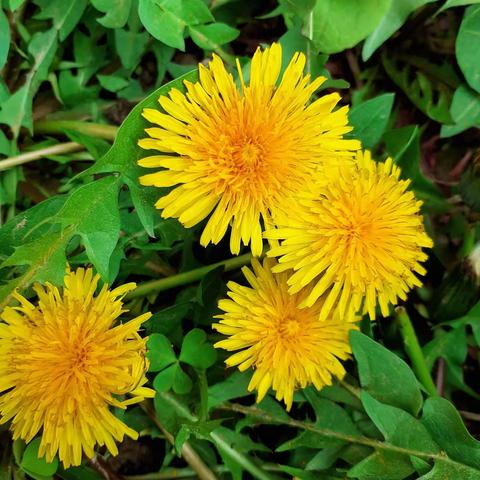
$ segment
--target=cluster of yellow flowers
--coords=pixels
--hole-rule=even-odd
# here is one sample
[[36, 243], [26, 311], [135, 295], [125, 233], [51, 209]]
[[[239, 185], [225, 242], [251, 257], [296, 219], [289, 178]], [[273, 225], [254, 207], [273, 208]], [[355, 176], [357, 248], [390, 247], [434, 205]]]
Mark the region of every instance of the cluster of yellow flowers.
[[[408, 289], [421, 284], [416, 274], [423, 274], [424, 248], [433, 244], [425, 232], [417, 201], [391, 160], [376, 164], [356, 140], [342, 138], [349, 130], [346, 107], [335, 108], [340, 98], [336, 93], [310, 100], [325, 79], [304, 76], [305, 56], [297, 52], [281, 76], [282, 52], [278, 43], [256, 52], [252, 60], [248, 84], [238, 63], [239, 87], [216, 55], [208, 67], [200, 65], [198, 83], [185, 82], [186, 94], [174, 89], [158, 100], [164, 112], [146, 108], [144, 117], [158, 126], [146, 130], [150, 138], [140, 140], [139, 145], [162, 153], [139, 160], [141, 166], [162, 169], [140, 178], [141, 184], [175, 188], [156, 202], [164, 217], [176, 217], [187, 228], [207, 219], [200, 241], [202, 245], [217, 244], [231, 227], [230, 250], [237, 255], [242, 245], [249, 245], [255, 258], [262, 255], [265, 238], [270, 245], [263, 263], [253, 258], [252, 269], [242, 269], [250, 287], [229, 282], [229, 299], [220, 300], [219, 322], [212, 327], [228, 337], [215, 345], [235, 353], [225, 362], [242, 370], [255, 368], [248, 390], [257, 390], [259, 402], [271, 387], [290, 410], [295, 390], [312, 384], [319, 389], [345, 374], [341, 361], [350, 357], [349, 330], [356, 328], [357, 314], [366, 313], [374, 320], [377, 305], [385, 316], [389, 306], [404, 298]], [[40, 455], [51, 461], [57, 453], [65, 468], [81, 464], [82, 456], [93, 457], [95, 445], [105, 446], [114, 456], [117, 452], [115, 441], [138, 435], [109, 411], [111, 406], [123, 409], [155, 394], [146, 385], [146, 339], [137, 334], [141, 324], [151, 316], [147, 313], [124, 324], [116, 322], [124, 311], [122, 299], [135, 285], [130, 283], [111, 290], [105, 285], [96, 293], [99, 276], [81, 268], [67, 272], [63, 289], [49, 284], [34, 287], [39, 299], [36, 306], [17, 293], [18, 306], [5, 308], [0, 317], [0, 425], [10, 421], [14, 438], [28, 442], [41, 433]]]
[[405, 298], [409, 289], [421, 284], [416, 274], [425, 273], [420, 263], [427, 258], [421, 247], [431, 247], [432, 243], [424, 230], [419, 203], [408, 189], [409, 181], [399, 179], [400, 171], [390, 159], [377, 164], [357, 140], [343, 138], [352, 129], [348, 124], [348, 107], [335, 108], [341, 97], [335, 93], [310, 100], [326, 78], [311, 79], [304, 72], [306, 60], [304, 54], [296, 53], [282, 74], [282, 51], [280, 45], [274, 44], [264, 50], [258, 49], [252, 59], [248, 84], [237, 60], [238, 84], [216, 55], [207, 67], [199, 65], [199, 82], [185, 82], [186, 94], [174, 89], [158, 100], [165, 114], [155, 109], [144, 109], [143, 117], [157, 126], [145, 130], [150, 137], [139, 141], [139, 146], [161, 152], [138, 161], [141, 166], [162, 169], [139, 178], [143, 185], [174, 188], [156, 203], [164, 218], [175, 217], [187, 228], [207, 219], [200, 241], [203, 246], [220, 243], [230, 225], [230, 250], [237, 255], [242, 244], [249, 245], [254, 256], [262, 256], [264, 238], [271, 244], [265, 261], [252, 260], [253, 272], [247, 268], [243, 270], [250, 287], [229, 283], [229, 298], [218, 304], [223, 313], [212, 327], [228, 337], [215, 346], [236, 352], [225, 362], [242, 370], [255, 368], [248, 390], [257, 390], [259, 402], [271, 387], [290, 410], [295, 389], [312, 384], [319, 388], [332, 383], [332, 376], [341, 378], [345, 371], [340, 361], [349, 357], [348, 333], [355, 327], [358, 314], [367, 313], [374, 320], [377, 304], [383, 316], [389, 314], [389, 305]]

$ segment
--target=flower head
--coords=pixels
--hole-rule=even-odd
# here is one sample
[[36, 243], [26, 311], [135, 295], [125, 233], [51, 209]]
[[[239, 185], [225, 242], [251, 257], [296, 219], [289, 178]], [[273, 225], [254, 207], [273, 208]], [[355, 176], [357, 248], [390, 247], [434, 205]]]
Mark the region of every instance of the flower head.
[[385, 163], [377, 163], [372, 160], [369, 152], [358, 152], [356, 162], [323, 172], [315, 191], [304, 200], [305, 209], [302, 215], [294, 217], [282, 217], [283, 225], [266, 233], [267, 238], [281, 240], [280, 245], [269, 250], [268, 255], [278, 257], [279, 264], [273, 271], [295, 270], [288, 278], [289, 293], [296, 293], [309, 284], [313, 287], [301, 306], [312, 306], [321, 295], [326, 297], [320, 318], [325, 319], [333, 307], [338, 307], [341, 315], [350, 310], [357, 312], [362, 308], [374, 319], [377, 302], [384, 316], [389, 314], [388, 303], [397, 304], [398, 298], [405, 299], [408, 290], [421, 284], [416, 274], [425, 275], [425, 268], [419, 263], [428, 259], [421, 247], [432, 247], [432, 241], [425, 232], [422, 217], [419, 212], [422, 202], [416, 200], [413, 192], [407, 190], [409, 181], [399, 179], [400, 170], [389, 157]]
[[191, 227], [209, 217], [200, 239], [201, 245], [218, 244], [231, 224], [230, 246], [232, 253], [239, 254], [241, 241], [245, 245], [251, 244], [252, 253], [257, 256], [262, 252], [262, 222], [268, 224], [272, 212], [278, 204], [288, 202], [304, 185], [318, 165], [332, 157], [352, 156], [350, 150], [359, 149], [359, 141], [342, 139], [343, 134], [352, 130], [347, 124], [347, 106], [333, 111], [340, 98], [338, 94], [325, 95], [309, 103], [311, 97], [324, 81], [323, 77], [310, 81], [310, 75], [304, 75], [305, 55], [296, 53], [281, 77], [282, 52], [280, 45], [274, 44], [263, 51], [258, 49], [251, 62], [249, 84], [245, 83], [237, 61], [240, 84], [239, 88], [219, 57], [214, 56], [208, 67], [199, 64], [199, 80], [196, 84], [185, 81], [187, 94], [173, 88], [167, 96], [160, 97], [159, 101], [164, 113], [154, 109], [145, 109], [142, 116], [158, 126], [145, 130], [150, 137], [139, 141], [141, 148], [157, 150], [161, 153], [139, 160], [139, 166], [163, 169], [140, 177], [141, 184], [162, 187], [177, 186], [155, 204], [165, 218], [176, 217], [185, 227]]
[[[146, 381], [146, 339], [141, 339], [137, 332], [142, 322], [149, 318], [149, 313], [123, 324], [112, 325], [123, 311], [121, 298], [136, 285], [127, 284], [110, 291], [106, 285], [95, 295], [99, 276], [93, 276], [92, 269], [80, 269], [67, 273], [63, 290], [47, 283], [45, 287], [36, 284], [34, 288], [40, 300], [34, 305], [17, 293], [18, 307], [8, 307], [1, 313], [0, 334], [0, 424], [10, 421], [14, 439], [22, 439], [28, 442], [41, 432], [39, 456], [46, 456], [46, 461], [52, 461], [57, 452], [65, 467], [81, 464], [82, 451], [89, 457], [93, 457], [95, 445], [105, 446], [113, 456], [119, 453], [114, 441], [122, 441], [124, 434], [137, 439], [137, 433], [128, 427], [110, 412], [109, 407], [114, 406], [123, 409], [128, 405], [153, 396], [153, 391], [142, 386]], [[128, 394], [132, 397], [127, 399], [123, 397]]]
[[273, 275], [272, 268], [276, 262], [271, 259], [265, 259], [262, 265], [254, 258], [252, 264], [253, 272], [247, 268], [242, 269], [251, 287], [242, 286], [229, 281], [229, 298], [219, 301], [219, 308], [225, 312], [217, 317], [220, 321], [212, 326], [219, 332], [230, 337], [215, 344], [215, 347], [237, 352], [225, 360], [228, 366], [237, 366], [241, 372], [253, 366], [254, 372], [247, 390], [258, 390], [257, 402], [263, 399], [270, 387], [276, 391], [276, 399], [285, 401], [288, 411], [292, 406], [294, 390], [312, 384], [318, 389], [332, 383], [332, 377], [343, 378], [345, 371], [340, 361], [348, 358], [351, 351], [348, 339], [348, 333], [357, 326], [335, 314], [323, 322], [318, 321], [322, 300], [305, 309], [298, 308], [309, 293], [308, 288], [294, 295], [288, 294], [287, 273]]

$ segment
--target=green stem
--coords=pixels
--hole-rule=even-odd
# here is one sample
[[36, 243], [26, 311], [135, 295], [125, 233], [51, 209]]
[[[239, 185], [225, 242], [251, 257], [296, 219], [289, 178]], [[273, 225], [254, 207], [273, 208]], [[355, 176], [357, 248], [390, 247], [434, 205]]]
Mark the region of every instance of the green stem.
[[403, 340], [405, 349], [412, 363], [413, 369], [422, 385], [430, 396], [438, 396], [438, 393], [427, 366], [424, 356], [414, 329], [410, 319], [406, 311], [403, 307], [398, 307], [396, 310], [396, 319], [398, 323]]
[[65, 134], [65, 130], [71, 130], [75, 131], [99, 138], [113, 141], [119, 128], [111, 125], [87, 122], [67, 120], [41, 120], [34, 123], [34, 130], [35, 134]]
[[[144, 474], [142, 475], [130, 475], [125, 476], [125, 480], [164, 480], [186, 478], [196, 478], [196, 473], [190, 468], [184, 468], [180, 469], [174, 468], [167, 468], [161, 472]], [[221, 475], [231, 473], [231, 470], [227, 467], [223, 465], [218, 465], [210, 468], [215, 473]], [[283, 472], [277, 465], [271, 464], [266, 464], [261, 466], [265, 471], [278, 472]]]
[[[259, 480], [272, 480], [274, 477], [266, 473], [263, 467], [261, 468], [256, 465], [249, 456], [232, 448], [227, 441], [225, 441], [221, 435], [215, 431], [210, 433], [210, 438], [214, 441], [217, 447], [222, 454], [229, 457], [233, 461], [239, 464], [255, 478]], [[169, 403], [172, 408], [177, 411], [178, 415], [192, 422], [198, 422], [198, 417], [192, 414], [188, 408], [188, 407], [172, 395], [167, 392], [157, 392], [157, 396], [160, 396], [163, 402]]]
[[230, 259], [182, 273], [168, 277], [143, 283], [141, 284], [133, 291], [126, 296], [126, 300], [130, 300], [134, 298], [143, 297], [155, 292], [157, 293], [181, 286], [196, 282], [205, 276], [210, 271], [218, 267], [223, 266], [226, 271], [230, 271], [235, 270], [250, 263], [252, 257], [250, 253], [241, 256], [230, 258]]
[[317, 427], [313, 424], [295, 420], [290, 418], [286, 421], [284, 417], [276, 417], [257, 407], [249, 407], [237, 404], [225, 403], [218, 406], [218, 409], [240, 413], [259, 419], [262, 423], [270, 423], [298, 428], [318, 434], [324, 437], [340, 440], [347, 443], [368, 446], [376, 450], [380, 450], [398, 453], [403, 455], [419, 457], [428, 460], [440, 460], [455, 465], [461, 465], [448, 457], [444, 453], [428, 453], [423, 451], [407, 448], [399, 447], [395, 445], [359, 435], [351, 435], [332, 430]]
[[259, 480], [272, 480], [272, 477], [261, 468], [254, 463], [245, 455], [233, 448], [228, 442], [224, 440], [222, 436], [214, 431], [209, 434], [214, 441], [218, 449], [226, 456], [230, 457], [230, 459], [240, 465], [255, 478]]
[[199, 420], [202, 421], [206, 421], [208, 418], [208, 385], [206, 373], [205, 369], [197, 369], [196, 371], [198, 376], [200, 397]]
[[5, 170], [52, 155], [59, 155], [67, 153], [76, 152], [84, 149], [84, 146], [74, 142], [66, 142], [43, 148], [20, 154], [19, 155], [0, 160], [0, 171]]

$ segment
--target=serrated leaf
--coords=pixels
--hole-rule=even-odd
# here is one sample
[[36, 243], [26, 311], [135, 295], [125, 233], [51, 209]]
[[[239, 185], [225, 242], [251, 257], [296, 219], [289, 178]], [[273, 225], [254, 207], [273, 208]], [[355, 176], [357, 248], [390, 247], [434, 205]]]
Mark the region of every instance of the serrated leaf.
[[407, 126], [386, 132], [383, 137], [389, 154], [393, 157], [394, 162], [401, 168], [401, 178], [410, 180], [417, 197], [425, 202], [425, 207], [432, 210], [442, 212], [448, 211], [449, 207], [439, 189], [428, 179], [425, 176], [420, 168], [420, 161], [421, 157], [420, 148], [420, 134], [417, 126]]
[[171, 343], [168, 338], [160, 334], [153, 334], [149, 336], [147, 347], [147, 357], [150, 362], [149, 372], [153, 372], [162, 370], [176, 361], [176, 356], [171, 345]]
[[133, 31], [122, 30], [117, 28], [115, 31], [115, 46], [123, 66], [128, 69], [134, 69], [138, 64], [142, 56], [145, 52], [147, 44], [149, 40], [149, 36], [147, 32], [143, 32], [137, 33]]
[[316, 2], [313, 12], [312, 33], [311, 38], [316, 50], [322, 53], [337, 53], [355, 45], [372, 33], [388, 9], [392, 0], [363, 0], [359, 2], [355, 0], [324, 0]]
[[100, 173], [118, 172], [121, 178], [129, 187], [133, 202], [139, 217], [145, 229], [150, 236], [154, 237], [154, 230], [155, 218], [159, 215], [154, 206], [158, 195], [153, 187], [141, 187], [137, 178], [145, 171], [137, 165], [137, 160], [149, 154], [137, 145], [138, 140], [145, 136], [144, 129], [151, 125], [140, 115], [144, 108], [159, 108], [158, 98], [163, 95], [167, 95], [172, 88], [183, 89], [183, 80], [195, 81], [197, 77], [197, 71], [192, 71], [175, 80], [164, 85], [152, 93], [135, 107], [126, 118], [119, 128], [113, 145], [105, 155], [91, 167], [83, 172], [82, 175], [90, 175]]
[[207, 342], [207, 335], [202, 329], [193, 329], [188, 332], [183, 341], [179, 360], [194, 367], [202, 369], [207, 369], [215, 363], [217, 355], [216, 351], [212, 345]]
[[376, 451], [371, 455], [364, 459], [353, 467], [348, 472], [348, 477], [363, 480], [402, 480], [406, 478], [414, 472], [414, 468], [408, 457], [394, 452], [384, 451]]
[[440, 449], [434, 441], [425, 427], [422, 422], [402, 409], [381, 403], [366, 392], [362, 392], [361, 397], [362, 403], [367, 413], [377, 427], [382, 433], [387, 441], [392, 444], [400, 447], [414, 449], [418, 451], [433, 454], [439, 453]]
[[398, 407], [409, 412], [413, 415], [417, 415], [422, 405], [422, 397], [417, 380], [413, 372], [404, 361], [381, 345], [358, 331], [352, 331], [349, 336], [354, 356], [357, 361], [361, 386], [369, 393], [378, 400], [384, 403]]
[[248, 372], [242, 372], [236, 371], [228, 377], [225, 381], [216, 383], [208, 388], [208, 404], [209, 408], [213, 408], [226, 401], [236, 398], [240, 398], [251, 394], [247, 389], [251, 376]]
[[118, 199], [119, 179], [114, 176], [108, 176], [81, 187], [72, 193], [54, 219], [65, 227], [70, 226], [74, 229], [74, 233], [79, 234], [82, 238], [88, 257], [104, 280], [108, 280], [110, 258], [118, 241], [120, 226], [120, 220], [118, 208]]
[[44, 458], [38, 458], [38, 452], [40, 444], [40, 439], [35, 439], [27, 445], [24, 451], [22, 459], [21, 464], [22, 469], [28, 470], [35, 474], [44, 476], [49, 477], [55, 474], [58, 468], [58, 459], [55, 457], [51, 463], [47, 463]]
[[422, 71], [414, 65], [392, 58], [391, 54], [384, 52], [382, 55], [382, 63], [388, 75], [415, 105], [420, 110], [431, 119], [440, 123], [451, 124], [452, 120], [450, 113], [450, 108], [453, 92], [451, 87], [448, 83], [442, 82], [436, 75], [431, 75], [435, 71], [435, 66], [428, 68], [429, 62], [423, 58]]
[[419, 480], [480, 480], [480, 471], [457, 463], [445, 460], [436, 460], [433, 468], [426, 474], [420, 477]]
[[57, 33], [55, 29], [44, 32], [38, 32], [33, 35], [28, 47], [28, 52], [33, 58], [33, 64], [30, 71], [27, 76], [24, 85], [2, 104], [0, 112], [0, 123], [6, 124], [10, 126], [15, 138], [17, 138], [21, 127], [23, 126], [27, 128], [32, 132], [32, 99], [38, 88], [41, 82], [47, 78], [49, 69], [54, 57], [57, 45]]
[[240, 31], [223, 23], [215, 23], [207, 25], [190, 26], [189, 30], [192, 40], [201, 48], [208, 50], [217, 50], [223, 45], [232, 41], [237, 38], [240, 33]]
[[472, 6], [465, 10], [464, 16], [456, 40], [455, 50], [458, 63], [469, 85], [478, 92], [480, 92], [480, 66], [478, 60], [478, 52], [480, 49], [480, 6]]
[[52, 197], [17, 215], [6, 223], [0, 229], [0, 256], [12, 255], [14, 248], [35, 239], [47, 232], [51, 227], [48, 222], [60, 209], [63, 205], [66, 199], [65, 195], [61, 195]]
[[15, 249], [14, 253], [3, 262], [0, 267], [28, 265], [28, 268], [19, 276], [8, 282], [7, 284], [0, 286], [0, 310], [10, 303], [12, 291], [16, 288], [22, 290], [26, 288], [34, 282], [43, 282], [48, 281], [54, 284], [61, 284], [65, 275], [66, 263], [65, 249], [71, 236], [73, 229], [70, 226], [60, 233], [57, 229], [53, 228], [41, 237], [29, 243], [23, 244]]
[[37, 0], [37, 3], [42, 5], [42, 11], [34, 18], [41, 19], [52, 19], [53, 21], [54, 28], [58, 31], [60, 40], [61, 41], [65, 40], [68, 35], [72, 32], [80, 20], [87, 5], [87, 0], [42, 0], [44, 1]]
[[423, 411], [422, 421], [438, 445], [454, 460], [480, 470], [480, 442], [473, 438], [467, 430], [457, 410], [448, 400], [438, 397], [433, 397], [426, 400]]
[[390, 5], [390, 7], [372, 33], [367, 38], [363, 46], [362, 53], [362, 57], [364, 61], [367, 61], [376, 50], [380, 46], [404, 24], [410, 14], [414, 12], [423, 5], [436, 1], [437, 0], [393, 0]]
[[132, 4], [132, 0], [91, 0], [92, 5], [101, 12], [106, 13], [103, 17], [96, 19], [99, 23], [108, 28], [118, 29], [123, 27], [127, 22], [130, 12]]
[[[317, 393], [310, 390], [305, 390], [304, 393], [314, 409], [316, 417], [314, 427], [318, 429], [323, 429], [355, 436], [359, 436], [360, 433], [347, 412], [340, 406], [328, 400], [320, 398]], [[279, 446], [276, 451], [281, 452], [301, 447], [306, 447], [314, 445], [318, 448], [334, 448], [344, 446], [346, 442], [328, 437], [312, 431], [304, 431], [297, 436]]]
[[354, 127], [353, 136], [361, 141], [364, 148], [371, 149], [378, 144], [384, 132], [388, 122], [393, 105], [394, 97], [394, 93], [386, 93], [366, 101], [352, 108], [349, 113], [350, 124]]

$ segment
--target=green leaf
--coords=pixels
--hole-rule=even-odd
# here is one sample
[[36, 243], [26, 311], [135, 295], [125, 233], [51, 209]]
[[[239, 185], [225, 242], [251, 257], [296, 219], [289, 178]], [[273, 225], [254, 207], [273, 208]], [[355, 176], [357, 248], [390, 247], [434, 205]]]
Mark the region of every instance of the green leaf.
[[357, 464], [348, 471], [348, 477], [363, 480], [403, 480], [414, 472], [414, 468], [408, 457], [394, 452], [384, 451], [377, 451]]
[[51, 463], [47, 463], [44, 458], [38, 458], [38, 452], [40, 444], [40, 439], [37, 438], [28, 444], [23, 454], [21, 465], [22, 469], [28, 470], [35, 474], [49, 477], [55, 474], [58, 468], [58, 460], [56, 457]]
[[190, 378], [182, 369], [179, 363], [177, 361], [163, 370], [155, 377], [153, 384], [155, 390], [161, 392], [166, 392], [172, 388], [175, 393], [183, 395], [189, 393], [191, 390], [193, 385]]
[[443, 460], [436, 460], [433, 468], [426, 474], [420, 477], [419, 480], [480, 480], [480, 471], [454, 462]]
[[111, 92], [116, 92], [129, 85], [129, 81], [127, 79], [114, 75], [102, 75], [98, 74], [97, 77], [101, 86], [105, 89]]
[[119, 29], [115, 29], [115, 47], [122, 63], [123, 67], [128, 69], [132, 69], [136, 67], [140, 61], [141, 57], [145, 53], [147, 44], [150, 38], [147, 32], [136, 33], [136, 32]]
[[62, 283], [65, 274], [66, 266], [66, 259], [65, 250], [72, 233], [72, 228], [68, 227], [61, 233], [56, 229], [52, 229], [41, 237], [28, 243], [25, 243], [15, 249], [14, 253], [3, 262], [0, 267], [29, 265], [27, 269], [23, 271], [21, 275], [11, 280], [6, 284], [0, 286], [0, 310], [10, 303], [11, 297], [11, 292], [16, 288], [22, 290], [26, 288], [34, 282], [38, 282], [43, 283], [47, 281], [57, 285]]
[[61, 466], [56, 474], [61, 478], [65, 480], [101, 480], [99, 474], [85, 466], [78, 467], [71, 467], [66, 470], [65, 471]]
[[194, 367], [202, 369], [207, 369], [215, 363], [217, 355], [216, 351], [212, 345], [207, 342], [207, 335], [202, 329], [191, 329], [183, 340], [181, 352], [179, 358], [179, 360]]
[[411, 413], [417, 415], [422, 405], [422, 397], [416, 377], [406, 363], [390, 351], [365, 335], [357, 331], [351, 331], [350, 340], [354, 356], [357, 361], [361, 385], [369, 393], [379, 401], [398, 407]]
[[459, 413], [451, 403], [445, 399], [438, 397], [433, 397], [426, 400], [423, 411], [422, 421], [438, 445], [454, 460], [478, 469], [480, 469], [480, 442], [473, 438], [469, 433], [465, 427]]
[[0, 256], [7, 256], [13, 253], [14, 248], [37, 238], [47, 232], [52, 227], [47, 222], [60, 210], [66, 199], [66, 195], [52, 197], [17, 215], [6, 223], [0, 229]]
[[57, 36], [55, 28], [45, 32], [37, 32], [32, 38], [29, 44], [28, 49], [29, 54], [33, 57], [33, 65], [25, 80], [25, 84], [12, 95], [9, 99], [2, 103], [0, 114], [0, 122], [10, 126], [15, 138], [18, 138], [19, 131], [22, 126], [27, 127], [32, 133], [32, 99], [38, 88], [43, 81], [47, 79], [49, 69], [54, 57], [57, 46]]
[[139, 0], [139, 14], [141, 22], [149, 33], [158, 40], [174, 48], [184, 51], [185, 47], [183, 32], [186, 24], [179, 18], [169, 11], [162, 10], [155, 0]]
[[454, 126], [448, 125], [442, 125], [441, 134], [442, 138], [448, 137], [456, 134], [466, 129], [476, 125], [480, 125], [480, 95], [466, 85], [462, 85], [455, 91], [450, 109], [451, 116], [455, 124]]
[[287, 11], [291, 12], [298, 16], [298, 17], [303, 18], [311, 12], [316, 4], [316, 0], [279, 0], [279, 4]]
[[247, 389], [251, 376], [250, 372], [242, 372], [236, 371], [228, 377], [225, 381], [216, 383], [208, 388], [208, 404], [209, 408], [213, 408], [228, 400], [244, 397], [251, 394]]
[[26, 0], [7, 0], [7, 4], [9, 9], [12, 11], [14, 11], [18, 9], [25, 1]]
[[353, 133], [354, 137], [360, 140], [364, 148], [371, 149], [378, 144], [387, 125], [393, 105], [394, 97], [394, 93], [386, 93], [366, 101], [352, 108], [349, 113], [350, 124], [354, 127]]
[[72, 193], [54, 219], [65, 227], [71, 226], [76, 234], [79, 234], [82, 238], [88, 257], [104, 280], [108, 280], [110, 258], [117, 243], [120, 229], [120, 220], [118, 206], [118, 192], [119, 184], [117, 176], [108, 176], [83, 186]]
[[92, 156], [96, 160], [102, 157], [110, 148], [110, 144], [106, 141], [100, 138], [95, 137], [81, 132], [66, 129], [64, 132], [72, 141], [82, 144]]
[[476, 4], [480, 3], [480, 0], [447, 0], [443, 6], [439, 9], [438, 13], [446, 9], [454, 7], [469, 5]]
[[420, 61], [415, 57], [403, 57], [399, 60], [394, 58], [389, 54], [384, 52], [382, 55], [382, 63], [388, 75], [416, 106], [418, 108], [431, 119], [440, 123], [450, 124], [452, 121], [450, 114], [450, 107], [453, 93], [451, 86], [451, 80], [443, 77], [447, 70], [430, 63], [426, 59], [422, 59], [420, 65], [416, 64]]
[[409, 15], [425, 4], [437, 1], [435, 0], [393, 0], [390, 5], [390, 7], [380, 22], [372, 33], [367, 38], [363, 46], [362, 53], [362, 57], [364, 61], [367, 61], [379, 46], [380, 46], [404, 24]]
[[137, 144], [138, 140], [146, 136], [144, 129], [151, 125], [140, 115], [144, 108], [160, 108], [158, 102], [159, 97], [167, 94], [172, 88], [183, 89], [183, 80], [196, 81], [197, 77], [197, 71], [192, 71], [177, 79], [164, 85], [152, 93], [135, 107], [126, 118], [119, 129], [113, 145], [107, 153], [90, 168], [84, 171], [82, 175], [114, 172], [118, 172], [122, 180], [129, 187], [133, 202], [139, 217], [145, 229], [150, 236], [154, 236], [154, 224], [158, 214], [153, 204], [158, 196], [154, 188], [140, 186], [138, 178], [145, 170], [137, 165], [137, 160], [148, 155], [148, 152], [140, 148]]
[[153, 334], [149, 336], [147, 346], [148, 350], [147, 357], [150, 362], [149, 372], [153, 372], [162, 370], [176, 361], [176, 356], [171, 345], [171, 343], [168, 338], [160, 334]]
[[388, 442], [399, 447], [408, 448], [427, 453], [435, 454], [439, 452], [440, 450], [421, 421], [403, 410], [399, 408], [381, 403], [366, 392], [362, 392], [361, 397], [362, 403], [366, 411], [369, 416]]
[[[319, 397], [317, 392], [309, 389], [303, 392], [314, 409], [316, 417], [314, 427], [321, 429], [326, 429], [332, 431], [354, 436], [359, 436], [360, 432], [353, 422], [349, 414], [340, 406], [328, 400]], [[344, 446], [346, 442], [328, 437], [312, 431], [305, 431], [277, 447], [276, 451], [281, 452], [294, 449], [301, 447], [308, 447], [314, 445], [318, 448], [334, 448]]]
[[473, 6], [466, 9], [456, 40], [456, 57], [459, 65], [469, 85], [478, 92], [480, 92], [480, 65], [478, 61], [478, 52], [480, 48], [480, 6]]
[[[132, 4], [132, 0], [91, 0], [92, 5], [101, 12], [106, 14], [102, 17], [97, 19], [99, 23], [108, 28], [118, 29], [123, 27], [126, 23], [128, 19]], [[116, 50], [120, 53], [119, 49]]]
[[201, 48], [208, 50], [217, 50], [223, 45], [232, 41], [237, 38], [240, 33], [240, 31], [223, 23], [214, 23], [208, 25], [190, 26], [189, 30], [192, 40]]
[[407, 126], [386, 132], [383, 137], [388, 151], [393, 158], [394, 162], [401, 168], [401, 177], [410, 180], [413, 188], [418, 198], [424, 201], [426, 207], [435, 211], [448, 211], [449, 207], [439, 189], [428, 179], [423, 174], [420, 168], [420, 145], [419, 130], [417, 126]]
[[313, 10], [312, 41], [316, 49], [322, 53], [336, 53], [354, 46], [373, 32], [390, 6], [391, 0], [351, 0], [323, 0], [317, 1]]
[[77, 0], [73, 1], [57, 0], [37, 0], [37, 3], [43, 7], [40, 13], [34, 18], [41, 19], [52, 19], [54, 27], [59, 33], [60, 42], [64, 40], [72, 32], [80, 20], [87, 5], [87, 0]]
[[9, 23], [7, 18], [3, 11], [0, 8], [0, 70], [5, 65], [8, 55], [10, 43], [10, 32]]

